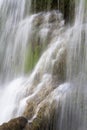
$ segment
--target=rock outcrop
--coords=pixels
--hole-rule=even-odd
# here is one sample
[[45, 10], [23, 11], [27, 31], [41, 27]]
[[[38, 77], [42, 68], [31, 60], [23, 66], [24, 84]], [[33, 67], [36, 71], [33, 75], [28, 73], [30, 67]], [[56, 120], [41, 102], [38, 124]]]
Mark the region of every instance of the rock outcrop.
[[5, 123], [0, 126], [0, 130], [23, 130], [27, 123], [28, 122], [26, 118], [23, 117], [19, 117], [11, 120], [7, 123]]

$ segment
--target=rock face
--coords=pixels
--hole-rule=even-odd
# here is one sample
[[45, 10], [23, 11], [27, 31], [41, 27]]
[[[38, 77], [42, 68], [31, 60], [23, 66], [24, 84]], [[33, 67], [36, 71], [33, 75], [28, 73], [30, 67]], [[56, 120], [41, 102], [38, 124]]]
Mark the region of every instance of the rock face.
[[13, 119], [7, 123], [5, 123], [0, 126], [0, 130], [23, 130], [27, 123], [27, 119], [23, 117], [20, 117]]
[[31, 72], [32, 68], [33, 69], [41, 55], [42, 55], [43, 52], [54, 37], [59, 35], [60, 34], [62, 30], [60, 29], [64, 27], [64, 21], [62, 13], [61, 13], [57, 10], [52, 10], [54, 11], [46, 12], [42, 12], [38, 13], [35, 15], [33, 17], [30, 34], [29, 41], [29, 45], [27, 46], [27, 50], [25, 56], [25, 73]]
[[63, 13], [64, 17], [64, 20], [65, 18], [67, 23], [67, 21], [71, 21], [71, 20], [74, 15], [74, 11], [75, 7], [74, 9], [75, 4], [75, 0], [44, 0], [46, 1], [42, 0], [41, 1], [39, 0], [32, 0], [31, 7], [31, 12], [34, 13], [40, 12], [43, 11], [47, 12], [45, 11], [55, 10], [59, 10]]

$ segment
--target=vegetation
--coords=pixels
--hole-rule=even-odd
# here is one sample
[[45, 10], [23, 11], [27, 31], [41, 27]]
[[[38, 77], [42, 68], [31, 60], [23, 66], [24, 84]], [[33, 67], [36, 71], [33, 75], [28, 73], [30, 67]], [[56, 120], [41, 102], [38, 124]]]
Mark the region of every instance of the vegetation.
[[30, 44], [26, 52], [25, 57], [25, 73], [27, 73], [31, 71], [36, 64], [40, 56], [40, 46], [36, 45], [35, 49], [34, 47], [34, 50]]

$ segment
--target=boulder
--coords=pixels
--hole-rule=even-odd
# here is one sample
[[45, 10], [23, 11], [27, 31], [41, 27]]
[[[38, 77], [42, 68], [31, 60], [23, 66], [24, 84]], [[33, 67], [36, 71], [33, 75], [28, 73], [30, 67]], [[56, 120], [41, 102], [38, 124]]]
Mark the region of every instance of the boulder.
[[13, 119], [8, 122], [3, 124], [0, 126], [0, 130], [23, 130], [27, 123], [28, 122], [26, 118], [24, 117], [19, 117], [14, 119]]

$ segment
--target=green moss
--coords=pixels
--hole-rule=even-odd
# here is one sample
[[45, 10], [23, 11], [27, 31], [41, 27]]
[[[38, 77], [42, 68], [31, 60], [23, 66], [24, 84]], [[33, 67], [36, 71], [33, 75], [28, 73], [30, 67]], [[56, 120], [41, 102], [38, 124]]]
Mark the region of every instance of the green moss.
[[37, 45], [35, 45], [34, 49], [31, 44], [30, 44], [28, 48], [27, 49], [25, 56], [25, 66], [24, 64], [25, 71], [24, 69], [25, 73], [31, 72], [29, 71], [33, 71], [32, 70], [36, 64], [40, 56], [41, 52], [41, 46]]

